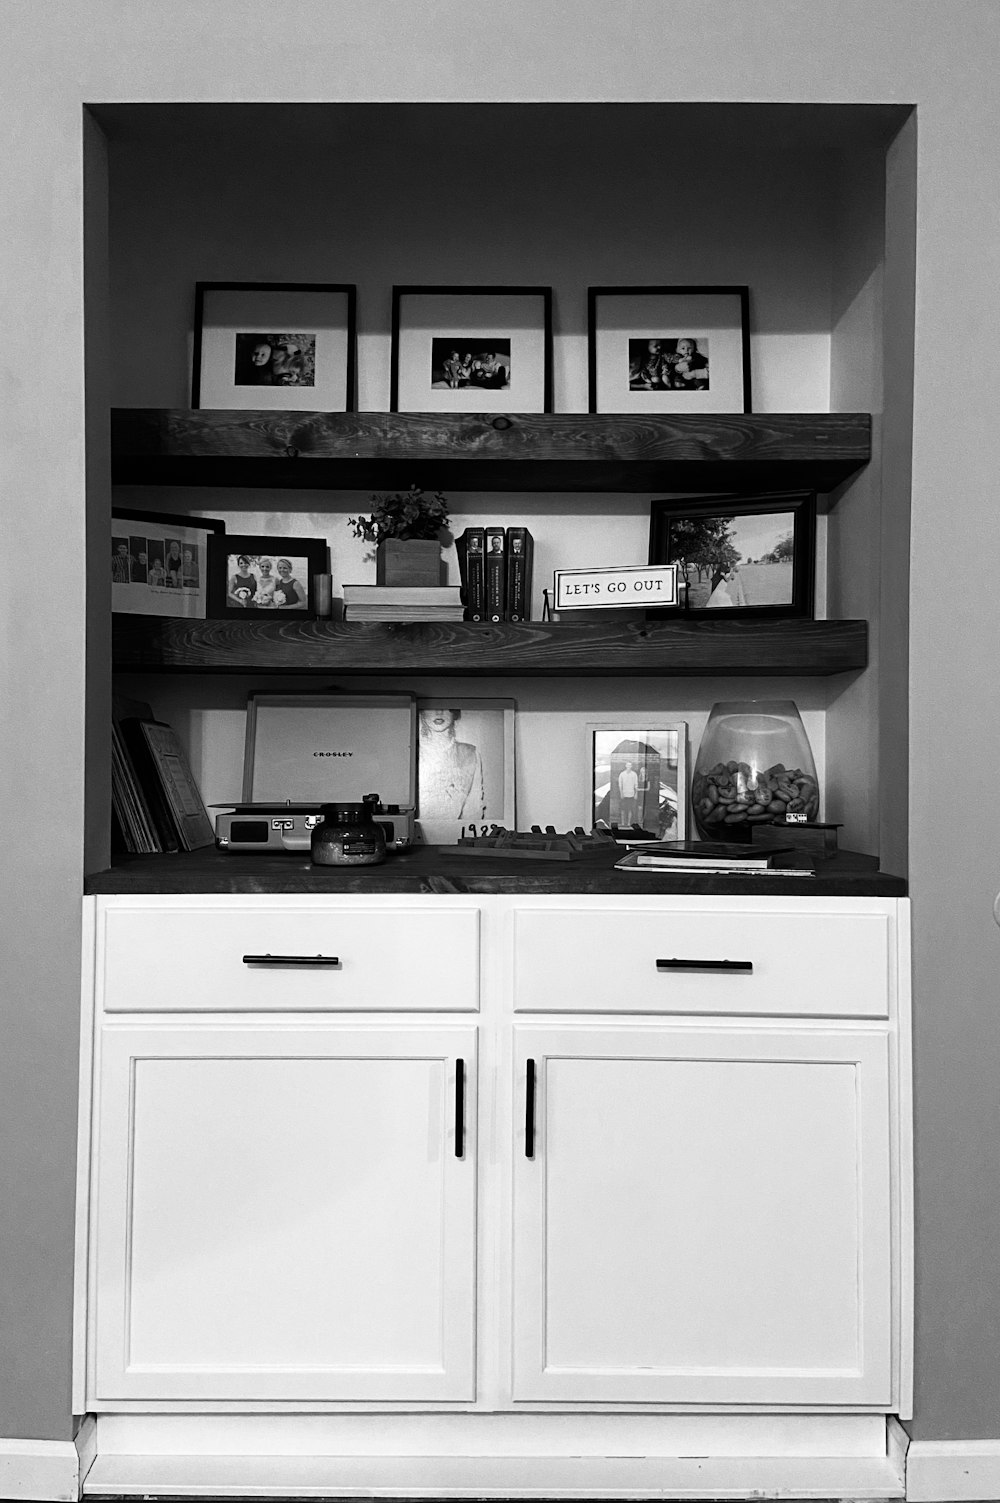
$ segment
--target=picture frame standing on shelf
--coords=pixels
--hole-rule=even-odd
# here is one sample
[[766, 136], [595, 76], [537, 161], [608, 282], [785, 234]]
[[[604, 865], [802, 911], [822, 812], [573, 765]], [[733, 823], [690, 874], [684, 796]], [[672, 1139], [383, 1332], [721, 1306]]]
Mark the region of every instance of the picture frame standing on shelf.
[[208, 545], [211, 536], [224, 534], [224, 524], [221, 520], [115, 508], [112, 512], [111, 547], [112, 613], [194, 619], [205, 619], [207, 611]]
[[211, 538], [209, 547], [208, 582], [208, 616], [214, 619], [314, 619], [318, 615], [316, 577], [328, 573], [328, 545], [325, 539], [230, 534]]
[[588, 347], [589, 409], [591, 413], [664, 414], [748, 413], [752, 411], [749, 326], [749, 289], [745, 286], [593, 286], [588, 289]]
[[191, 404], [193, 408], [292, 411], [353, 411], [355, 407], [356, 369], [356, 287], [350, 283], [196, 283]]
[[419, 838], [426, 844], [454, 845], [464, 836], [482, 836], [496, 823], [512, 830], [516, 827], [515, 796], [515, 702], [511, 699], [436, 698], [418, 698], [417, 811]]
[[650, 610], [650, 615], [672, 617], [679, 615], [739, 619], [812, 619], [814, 602], [816, 496], [811, 491], [734, 497], [675, 497], [651, 502], [650, 563], [678, 563], [680, 604], [676, 609]]
[[636, 825], [655, 834], [658, 839], [685, 839], [687, 834], [687, 723], [668, 717], [653, 715], [639, 715], [586, 723], [590, 781], [588, 829], [600, 821], [624, 828]]
[[552, 295], [550, 287], [498, 286], [398, 286], [393, 286], [390, 388], [390, 412], [501, 412], [544, 413], [552, 411]]

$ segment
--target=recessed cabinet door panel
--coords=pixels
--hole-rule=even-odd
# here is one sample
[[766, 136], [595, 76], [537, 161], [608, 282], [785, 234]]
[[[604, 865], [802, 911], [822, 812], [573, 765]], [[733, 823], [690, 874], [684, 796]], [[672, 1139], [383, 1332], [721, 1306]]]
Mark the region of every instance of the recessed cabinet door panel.
[[[475, 1029], [106, 1028], [102, 1045], [95, 1259], [96, 1399], [471, 1399], [474, 1395]], [[465, 1135], [456, 1146], [457, 1061], [464, 1064]]]
[[[517, 1028], [517, 1114], [525, 1129], [515, 1148], [514, 1396], [520, 1400], [880, 1404], [890, 1401], [890, 1257], [887, 1041], [883, 1032], [712, 1029], [531, 1029]], [[530, 1159], [525, 1096], [530, 1060], [535, 1070], [534, 1153]]]

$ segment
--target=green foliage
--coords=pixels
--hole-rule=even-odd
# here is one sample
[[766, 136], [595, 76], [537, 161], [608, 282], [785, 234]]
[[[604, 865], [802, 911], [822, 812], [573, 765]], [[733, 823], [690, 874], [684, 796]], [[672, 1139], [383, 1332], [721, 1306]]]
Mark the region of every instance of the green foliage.
[[794, 533], [787, 533], [776, 545], [772, 551], [763, 561], [776, 563], [794, 559]]
[[448, 503], [439, 492], [429, 497], [414, 484], [407, 492], [371, 496], [372, 514], [368, 517], [348, 517], [348, 523], [353, 529], [355, 536], [377, 545], [388, 539], [415, 540], [435, 540], [447, 528], [449, 520]]

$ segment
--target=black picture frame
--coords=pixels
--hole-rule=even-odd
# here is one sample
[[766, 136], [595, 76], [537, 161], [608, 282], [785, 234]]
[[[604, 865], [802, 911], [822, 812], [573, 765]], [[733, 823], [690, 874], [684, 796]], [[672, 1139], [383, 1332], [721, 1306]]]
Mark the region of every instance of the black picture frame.
[[[394, 285], [392, 289], [390, 379], [390, 412], [400, 412], [401, 369], [407, 362], [408, 352], [401, 349], [407, 329], [404, 301], [421, 297], [455, 301], [457, 314], [459, 310], [474, 314], [473, 300], [538, 299], [539, 317], [535, 337], [543, 365], [534, 382], [539, 392], [539, 400], [518, 398], [514, 380], [509, 378], [508, 387], [495, 392], [480, 390], [468, 385], [446, 392], [433, 392], [428, 368], [427, 396], [414, 406], [406, 405], [403, 411], [492, 411], [515, 410], [531, 413], [550, 413], [553, 403], [552, 355], [553, 348], [552, 288], [548, 286], [450, 285]], [[466, 339], [472, 344], [484, 337], [473, 333], [457, 334], [454, 325], [466, 321], [457, 318], [450, 323], [444, 318], [439, 324], [439, 334], [430, 333], [431, 340], [455, 337]], [[507, 335], [502, 334], [503, 324], [494, 328], [495, 318], [488, 323], [493, 333], [510, 341], [515, 326], [509, 325]], [[514, 378], [517, 368], [515, 363], [512, 367]]]
[[[649, 563], [680, 563], [679, 590], [684, 602], [675, 608], [649, 609], [650, 617], [699, 617], [703, 619], [812, 619], [814, 613], [816, 493], [803, 491], [705, 497], [675, 497], [651, 502]], [[712, 567], [712, 536], [702, 530], [702, 537], [680, 524], [710, 522], [714, 519], [754, 519], [742, 531], [736, 526], [718, 538], [732, 550], [749, 546], [751, 553], [735, 566], [735, 578], [723, 579], [716, 572], [731, 556], [720, 547]], [[791, 521], [790, 576], [783, 559], [772, 558], [776, 546], [782, 550], [789, 517]], [[679, 544], [699, 546], [700, 562], [684, 565], [685, 555]], [[722, 588], [713, 605], [709, 604], [719, 584]], [[776, 519], [770, 528], [765, 522], [768, 517]], [[776, 566], [783, 572], [770, 578]], [[758, 544], [763, 552], [754, 560]]]
[[[356, 411], [357, 392], [357, 285], [344, 283], [227, 282], [199, 281], [195, 285], [194, 324], [191, 388], [191, 408], [293, 411]], [[339, 351], [337, 358], [338, 370], [310, 385], [243, 386], [227, 380], [215, 367], [220, 359], [234, 360], [227, 343], [230, 334], [235, 342], [241, 335], [226, 329], [227, 345], [218, 352], [211, 348], [215, 329], [212, 306], [224, 294], [230, 294], [230, 313], [235, 302], [245, 320], [261, 329], [270, 323], [282, 324], [289, 315], [289, 294], [297, 306], [303, 298], [316, 300], [315, 328], [329, 331], [330, 301], [344, 299], [343, 330], [344, 345], [343, 401], [330, 400], [333, 387], [340, 388]], [[327, 310], [322, 307], [321, 298], [326, 300]]]
[[[223, 520], [113, 506], [111, 514], [111, 548], [113, 556], [119, 540], [128, 541], [129, 568], [127, 581], [117, 577], [112, 556], [112, 614], [147, 615], [169, 618], [205, 619], [207, 608], [207, 589], [209, 540], [214, 535], [226, 532]], [[167, 548], [172, 538], [178, 541], [181, 560], [189, 544], [195, 549], [197, 578], [190, 580], [182, 573], [174, 588], [169, 587], [171, 577], [167, 571]], [[133, 572], [132, 561], [138, 543], [146, 544], [146, 563], [139, 576]], [[155, 560], [150, 552], [149, 543], [160, 543], [164, 551], [159, 558], [161, 578], [153, 577]]]
[[[281, 537], [264, 535], [226, 534], [210, 537], [209, 542], [208, 617], [212, 619], [245, 620], [316, 619], [314, 576], [328, 572], [329, 547], [325, 539]], [[262, 558], [271, 562], [269, 577], [275, 580], [274, 590], [265, 592], [273, 597], [280, 593], [281, 577], [278, 560], [288, 559], [292, 565], [291, 576], [304, 591], [304, 602], [293, 606], [261, 603], [262, 595], [260, 588], [262, 573], [255, 565]], [[240, 561], [245, 556], [249, 566], [240, 576], [248, 581], [254, 579], [254, 593], [244, 605], [235, 604], [230, 594], [230, 560]]]
[[[588, 288], [588, 412], [622, 413], [658, 411], [665, 413], [752, 412], [750, 345], [750, 302], [748, 285], [647, 285], [639, 286], [592, 286]], [[726, 360], [726, 370], [733, 364], [722, 393], [734, 392], [733, 399], [718, 403], [709, 386], [705, 391], [633, 391], [626, 385], [613, 405], [602, 399], [603, 363], [600, 345], [603, 330], [600, 315], [600, 299], [635, 299], [637, 323], [621, 335], [631, 344], [660, 329], [651, 327], [650, 302], [662, 299], [664, 315], [680, 313], [685, 299], [695, 308], [714, 299], [732, 305], [731, 332], [739, 337], [740, 349], [733, 362]], [[675, 315], [668, 320], [678, 331], [687, 325]], [[646, 306], [640, 318], [640, 299]]]

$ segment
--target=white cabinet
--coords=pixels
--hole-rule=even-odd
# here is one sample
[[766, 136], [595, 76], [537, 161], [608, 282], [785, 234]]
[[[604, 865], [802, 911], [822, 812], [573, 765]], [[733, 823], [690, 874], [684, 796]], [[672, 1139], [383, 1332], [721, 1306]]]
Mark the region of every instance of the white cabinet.
[[514, 1398], [532, 1400], [776, 1404], [888, 1405], [891, 1398], [890, 1158], [887, 1041], [884, 1032], [785, 1026], [521, 1027], [515, 1029], [519, 1129], [514, 1172]]
[[274, 1400], [384, 1399], [467, 1400], [474, 1394], [476, 1029], [470, 1026], [423, 1027], [262, 1025], [233, 1020], [208, 1024], [110, 1024], [102, 1031], [92, 1278], [95, 1399]]

